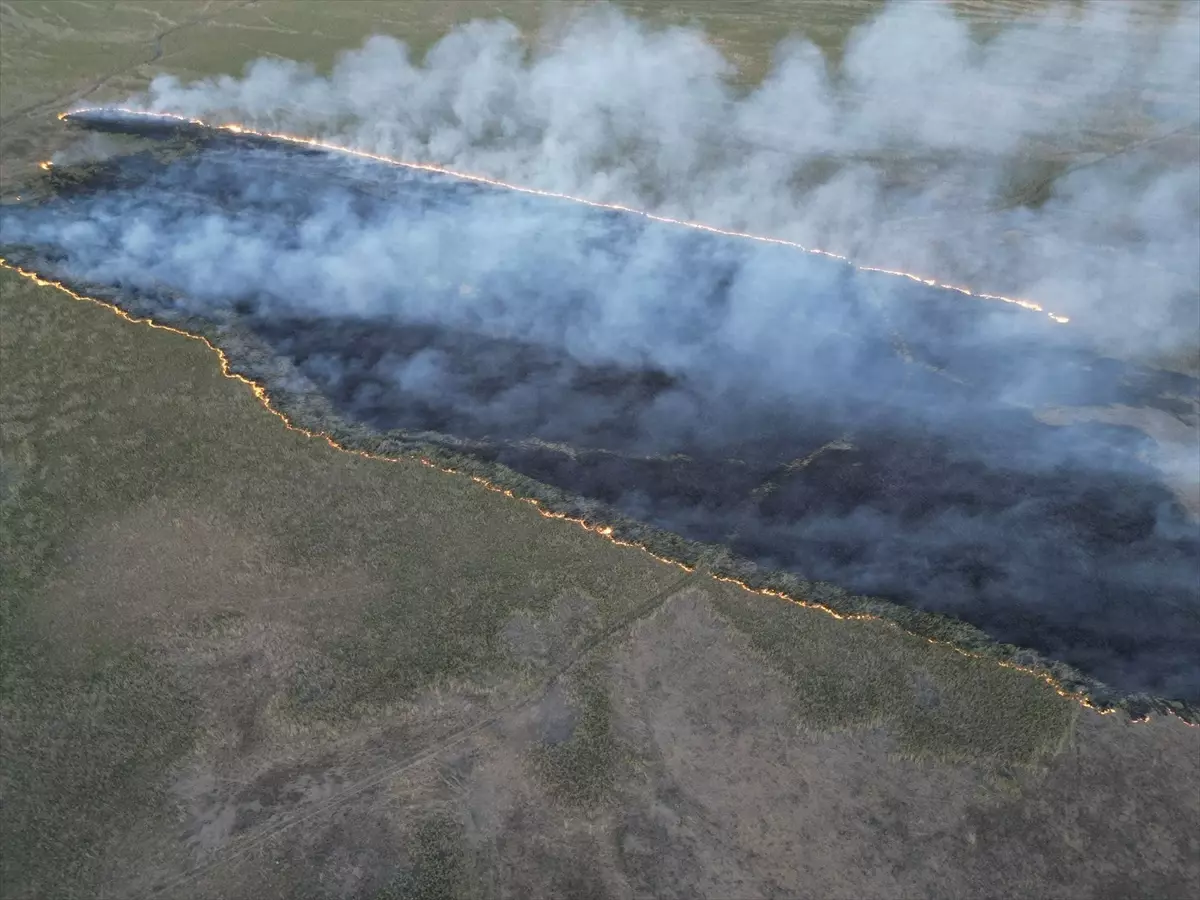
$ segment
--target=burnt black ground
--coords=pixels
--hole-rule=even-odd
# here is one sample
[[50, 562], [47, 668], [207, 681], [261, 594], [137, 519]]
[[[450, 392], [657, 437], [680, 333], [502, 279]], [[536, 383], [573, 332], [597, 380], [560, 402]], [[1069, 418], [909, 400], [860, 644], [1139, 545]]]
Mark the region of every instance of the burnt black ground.
[[[46, 274], [121, 288], [130, 308], [166, 319], [187, 315], [247, 328], [331, 399], [340, 415], [384, 431], [428, 432], [470, 440], [469, 452], [695, 540], [720, 544], [761, 564], [967, 620], [1000, 640], [1042, 650], [1117, 688], [1200, 700], [1200, 600], [1197, 596], [1198, 532], [1140, 454], [1150, 439], [1134, 429], [1105, 425], [1047, 426], [1031, 415], [1040, 406], [1127, 404], [1182, 414], [1195, 380], [1100, 358], [1046, 317], [799, 253], [489, 187], [192, 129], [183, 155], [145, 153], [113, 160], [40, 206], [4, 208], [3, 241], [33, 255]], [[213, 220], [271, 248], [252, 278], [238, 281], [229, 245], [194, 238]], [[669, 298], [643, 328], [624, 331], [610, 322], [616, 297], [647, 298], [653, 293], [620, 280], [637, 277]], [[281, 258], [364, 281], [360, 292], [328, 297], [324, 282], [266, 273]], [[406, 245], [431, 230], [444, 257], [432, 268]], [[379, 236], [373, 257], [344, 253], [346, 234]], [[304, 229], [322, 229], [330, 258], [316, 260]], [[163, 251], [194, 240], [195, 256], [160, 265]], [[132, 233], [129, 222], [140, 216], [149, 234]], [[129, 248], [134, 240], [153, 243], [153, 253]]]

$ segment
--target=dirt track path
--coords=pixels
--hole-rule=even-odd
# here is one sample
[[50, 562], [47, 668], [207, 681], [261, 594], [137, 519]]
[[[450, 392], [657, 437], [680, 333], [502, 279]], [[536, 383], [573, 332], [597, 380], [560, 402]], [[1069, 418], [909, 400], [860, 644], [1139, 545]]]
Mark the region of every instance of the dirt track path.
[[536, 688], [479, 721], [455, 730], [424, 749], [408, 756], [365, 778], [359, 779], [314, 807], [287, 817], [271, 826], [230, 844], [214, 859], [195, 867], [142, 895], [148, 897], [172, 896], [173, 891], [241, 858], [287, 830], [326, 814], [366, 791], [438, 757], [505, 719], [542, 700], [561, 679], [579, 666], [598, 649], [629, 629], [633, 624], [649, 615], [673, 596], [703, 578], [703, 573], [699, 570], [688, 572], [665, 588], [653, 594], [607, 628], [595, 634]]

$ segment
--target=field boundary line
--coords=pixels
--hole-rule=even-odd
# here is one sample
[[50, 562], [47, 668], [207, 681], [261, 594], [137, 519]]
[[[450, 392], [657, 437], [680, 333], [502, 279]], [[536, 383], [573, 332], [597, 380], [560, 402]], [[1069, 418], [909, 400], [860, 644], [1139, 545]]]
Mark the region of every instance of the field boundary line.
[[604, 644], [652, 612], [676, 594], [690, 586], [702, 573], [697, 570], [685, 574], [637, 605], [611, 625], [584, 642], [572, 656], [561, 664], [536, 688], [476, 723], [457, 729], [434, 744], [348, 786], [340, 792], [311, 808], [294, 814], [218, 854], [216, 858], [187, 870], [168, 882], [149, 889], [142, 896], [149, 898], [161, 896], [239, 859], [290, 828], [316, 818], [366, 791], [439, 756], [508, 716], [542, 699], [555, 684]]

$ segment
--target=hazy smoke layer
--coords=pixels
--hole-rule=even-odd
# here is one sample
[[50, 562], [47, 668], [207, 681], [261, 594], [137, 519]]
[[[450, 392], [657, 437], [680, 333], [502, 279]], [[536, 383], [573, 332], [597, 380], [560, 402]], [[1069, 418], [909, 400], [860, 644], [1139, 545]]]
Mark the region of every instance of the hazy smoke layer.
[[[321, 136], [403, 158], [440, 162], [510, 180], [786, 237], [871, 262], [956, 279], [990, 291], [1037, 298], [1111, 345], [1128, 351], [1169, 350], [1194, 341], [1200, 318], [1200, 165], [1196, 156], [1200, 97], [1200, 3], [1177, 3], [1174, 18], [1139, 15], [1154, 6], [1103, 0], [1082, 6], [1058, 3], [980, 43], [944, 3], [895, 2], [853, 34], [841, 66], [832, 71], [818, 49], [798, 38], [780, 42], [770, 76], [748, 93], [730, 86], [731, 65], [697, 31], [652, 30], [611, 10], [592, 11], [530, 51], [506, 21], [476, 22], [448, 34], [417, 64], [403, 43], [379, 35], [340, 59], [327, 76], [288, 60], [260, 59], [244, 75], [184, 84], [169, 75], [155, 79], [142, 107]], [[1085, 153], [1069, 173], [1061, 151]]]
[[1028, 406], [1120, 403], [1184, 414], [1195, 380], [1097, 359], [1050, 319], [1001, 303], [979, 301], [790, 250], [650, 222], [642, 218], [341, 158], [264, 149], [242, 139], [214, 136], [205, 150], [167, 163], [145, 154], [113, 161], [94, 183], [38, 207], [5, 207], [0, 243], [30, 247], [39, 268], [79, 280], [118, 286], [134, 309], [164, 318], [187, 314], [250, 329], [349, 416], [383, 429], [429, 430], [470, 440], [469, 451], [699, 540], [717, 542], [764, 564], [957, 615], [1004, 639], [1050, 651], [1118, 687], [1200, 699], [1200, 631], [1195, 591], [1196, 531], [1140, 458], [1146, 436], [1125, 427], [1040, 425]]

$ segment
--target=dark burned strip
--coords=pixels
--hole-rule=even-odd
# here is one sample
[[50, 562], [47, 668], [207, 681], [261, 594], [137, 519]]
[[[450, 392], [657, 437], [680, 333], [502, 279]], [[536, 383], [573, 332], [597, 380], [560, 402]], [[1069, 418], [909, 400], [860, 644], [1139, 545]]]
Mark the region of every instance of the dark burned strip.
[[[1200, 632], [1194, 588], [1195, 530], [1140, 456], [1146, 438], [1131, 429], [1096, 426], [1055, 428], [1036, 421], [1029, 406], [1115, 403], [1161, 407], [1178, 388], [1145, 371], [1098, 360], [1057, 330], [1012, 327], [1022, 313], [916, 285], [902, 287], [837, 263], [705, 234], [667, 234], [669, 226], [413, 172], [307, 155], [177, 126], [190, 154], [153, 153], [116, 159], [39, 208], [14, 213], [44, 225], [23, 260], [53, 275], [87, 272], [89, 282], [119, 288], [118, 302], [137, 313], [242, 335], [323, 400], [327, 420], [300, 421], [320, 431], [342, 422], [368, 444], [372, 435], [409, 436], [541, 485], [645, 529], [732, 553], [731, 572], [770, 583], [774, 570], [873, 596], [977, 625], [998, 640], [1035, 649], [1127, 692], [1145, 691], [1195, 701], [1200, 695]], [[325, 228], [329, 243], [367, 236], [383, 249], [353, 270], [350, 252], [330, 250], [324, 264], [362, 282], [342, 300], [291, 296], [274, 282], [237, 286], [230, 296], [189, 292], [184, 269], [160, 269], [152, 280], [110, 270], [54, 230], [80, 220], [111, 222], [96, 238], [101, 250], [126, 242], [121, 209], [152, 217], [176, 238], [207, 219], [247, 225], [281, 255], [309, 252], [304, 229]], [[632, 349], [586, 323], [618, 312], [611, 299], [636, 275], [671, 296], [655, 335]], [[433, 221], [441, 249], [459, 233], [458, 257], [420, 279], [376, 237], [419, 242]], [[513, 245], [476, 227], [484, 214], [503, 228], [525, 222], [528, 245]], [[780, 294], [746, 292], [747, 279], [766, 270]], [[347, 309], [362, 295], [373, 297], [371, 309]], [[285, 397], [292, 388], [266, 379], [269, 391]], [[771, 313], [748, 316], [747, 296]], [[576, 277], [580, 265], [611, 278]], [[736, 328], [760, 329], [739, 344]], [[839, 452], [812, 455], [834, 441]]]

